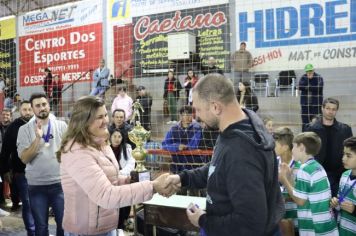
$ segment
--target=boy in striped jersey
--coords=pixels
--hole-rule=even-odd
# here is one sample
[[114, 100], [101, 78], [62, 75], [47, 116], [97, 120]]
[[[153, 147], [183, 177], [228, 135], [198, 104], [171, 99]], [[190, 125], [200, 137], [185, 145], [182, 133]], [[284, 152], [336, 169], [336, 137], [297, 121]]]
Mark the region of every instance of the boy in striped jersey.
[[313, 132], [305, 132], [296, 136], [293, 141], [293, 149], [292, 151], [295, 161], [300, 161], [301, 165], [297, 175], [296, 182], [294, 188], [288, 177], [290, 170], [288, 164], [282, 163], [280, 167], [280, 181], [287, 189], [289, 194], [297, 205], [298, 224], [300, 236], [313, 236], [319, 235], [338, 236], [338, 230], [331, 210], [329, 206], [331, 195], [330, 185], [325, 171], [321, 165], [313, 157], [319, 152], [321, 144], [320, 138]]
[[356, 137], [352, 137], [344, 140], [344, 154], [342, 159], [344, 167], [348, 170], [343, 173], [340, 181], [338, 198], [334, 197], [331, 201], [331, 206], [340, 210], [340, 221], [339, 228], [340, 236], [352, 236], [356, 235]]
[[[294, 136], [292, 131], [287, 127], [278, 127], [273, 134], [275, 141], [275, 150], [277, 157], [279, 165], [286, 163], [290, 167], [292, 171], [289, 177], [292, 184], [294, 185], [297, 172], [300, 167], [300, 162], [296, 162], [293, 158], [292, 153], [293, 144], [293, 140]], [[298, 233], [297, 224], [297, 205], [289, 195], [287, 189], [283, 186], [281, 186], [281, 191], [284, 199], [285, 209], [286, 211], [284, 216], [279, 225], [281, 230], [282, 235], [287, 236], [292, 236], [297, 235], [294, 233]]]

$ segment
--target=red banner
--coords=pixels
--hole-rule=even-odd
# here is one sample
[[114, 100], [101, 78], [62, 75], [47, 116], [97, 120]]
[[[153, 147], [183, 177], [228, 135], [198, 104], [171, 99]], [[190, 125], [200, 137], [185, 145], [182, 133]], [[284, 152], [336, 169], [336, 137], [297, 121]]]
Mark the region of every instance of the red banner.
[[116, 78], [124, 77], [132, 79], [133, 77], [133, 28], [131, 23], [130, 25], [120, 26], [114, 26], [113, 31], [114, 29], [114, 54], [115, 70], [114, 74]]
[[43, 70], [47, 67], [51, 70], [53, 75], [59, 75], [63, 83], [70, 83], [83, 75], [80, 81], [86, 82], [92, 79], [89, 75], [85, 76], [85, 73], [91, 69], [96, 69], [99, 64], [99, 60], [103, 57], [102, 42], [102, 23], [98, 23], [53, 32], [20, 37], [19, 41], [20, 55], [20, 86], [29, 86], [42, 85], [44, 76]]

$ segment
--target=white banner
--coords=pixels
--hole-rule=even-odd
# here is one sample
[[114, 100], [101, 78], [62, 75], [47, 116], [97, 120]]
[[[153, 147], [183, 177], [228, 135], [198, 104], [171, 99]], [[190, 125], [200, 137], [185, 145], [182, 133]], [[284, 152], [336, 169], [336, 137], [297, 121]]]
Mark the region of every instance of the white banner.
[[247, 42], [247, 48], [252, 54], [254, 58], [254, 71], [277, 71], [289, 69], [302, 69], [306, 64], [311, 63], [318, 68], [352, 67], [356, 65], [356, 0], [336, 0], [319, 1], [321, 0], [269, 1], [267, 5], [265, 0], [253, 0], [236, 3], [236, 20], [237, 30], [236, 35], [238, 49], [241, 41]]
[[131, 15], [132, 17], [148, 15], [179, 10], [189, 9], [208, 6], [217, 5], [228, 3], [228, 0], [131, 0]]
[[103, 13], [102, 10], [102, 0], [91, 0], [87, 1], [82, 1], [44, 9], [45, 10], [39, 11], [35, 11], [27, 13], [18, 17], [19, 32], [19, 36], [29, 35], [61, 30], [73, 27], [87, 25], [102, 22]]

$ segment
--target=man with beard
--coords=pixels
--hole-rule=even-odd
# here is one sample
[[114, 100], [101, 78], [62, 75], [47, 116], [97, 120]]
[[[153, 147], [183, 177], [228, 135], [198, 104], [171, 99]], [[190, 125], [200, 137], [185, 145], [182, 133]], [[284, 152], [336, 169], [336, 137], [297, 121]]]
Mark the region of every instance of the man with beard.
[[58, 120], [53, 116], [49, 117], [50, 111], [50, 107], [46, 95], [42, 93], [35, 93], [31, 95], [30, 101], [35, 117], [19, 129], [17, 140], [17, 148], [20, 159], [26, 166], [25, 172], [28, 183], [28, 190], [31, 209], [35, 224], [35, 229], [36, 235], [48, 235], [48, 224], [49, 206], [52, 207], [57, 227], [57, 236], [63, 236], [62, 222], [64, 206], [64, 200], [63, 191], [61, 185], [59, 166], [56, 156], [56, 152], [60, 147], [62, 137], [67, 128], [66, 123]]
[[[23, 100], [20, 105], [20, 115], [22, 116], [14, 120], [8, 127], [7, 131], [5, 132], [3, 146], [2, 146], [0, 158], [1, 158], [1, 173], [4, 174], [6, 180], [10, 183], [11, 193], [13, 196], [13, 193], [17, 192], [22, 202], [22, 215], [25, 227], [27, 231], [28, 236], [35, 236], [35, 229], [34, 222], [30, 207], [28, 192], [28, 187], [27, 180], [25, 176], [25, 169], [26, 165], [21, 162], [18, 155], [16, 143], [18, 134], [19, 128], [30, 120], [33, 115], [33, 113], [30, 102], [27, 100]], [[15, 203], [13, 198], [13, 205], [12, 210], [14, 210]]]
[[[12, 113], [10, 109], [6, 108], [4, 108], [1, 114], [2, 116], [0, 124], [0, 134], [1, 132], [0, 139], [0, 151], [4, 140], [4, 135], [6, 131], [12, 120]], [[0, 181], [0, 204], [2, 205], [6, 205], [5, 200], [4, 191], [4, 187], [3, 182]], [[4, 179], [4, 177], [1, 173], [1, 178]]]
[[321, 139], [321, 148], [318, 155], [314, 158], [322, 165], [327, 173], [333, 197], [336, 197], [338, 192], [340, 179], [342, 174], [345, 170], [342, 163], [343, 151], [343, 141], [348, 138], [353, 136], [352, 130], [348, 125], [338, 121], [335, 119], [337, 112], [339, 108], [339, 101], [333, 98], [326, 98], [322, 104], [322, 117], [313, 122], [306, 126], [306, 131], [311, 131], [316, 133]]
[[188, 207], [187, 214], [190, 222], [210, 236], [227, 235], [239, 235], [272, 236], [278, 232], [278, 224], [282, 217], [284, 208], [278, 181], [278, 165], [274, 150], [274, 140], [268, 133], [259, 117], [252, 111], [241, 108], [236, 98], [232, 82], [224, 77], [216, 74], [210, 74], [199, 80], [193, 89], [193, 105], [199, 118], [209, 126], [213, 128], [218, 127], [221, 132], [214, 148], [213, 156], [210, 163], [200, 168], [192, 170], [185, 170], [177, 175], [170, 175], [166, 180], [167, 186], [172, 185], [178, 190], [180, 186], [191, 188], [207, 188], [206, 205], [206, 211], [193, 204]]

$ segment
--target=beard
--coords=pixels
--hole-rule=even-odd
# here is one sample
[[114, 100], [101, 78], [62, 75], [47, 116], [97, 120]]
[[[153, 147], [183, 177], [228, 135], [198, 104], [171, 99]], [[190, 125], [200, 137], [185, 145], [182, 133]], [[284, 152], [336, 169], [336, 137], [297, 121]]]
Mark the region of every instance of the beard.
[[48, 118], [49, 114], [49, 112], [45, 111], [41, 111], [41, 113], [40, 111], [38, 115], [35, 116], [40, 119], [44, 119]]
[[26, 121], [28, 121], [33, 117], [30, 115], [24, 115], [26, 116], [22, 116], [22, 119]]
[[214, 129], [219, 129], [219, 121], [216, 117], [215, 119], [213, 119], [210, 121], [205, 122], [208, 128], [209, 127], [211, 129], [216, 130]]

